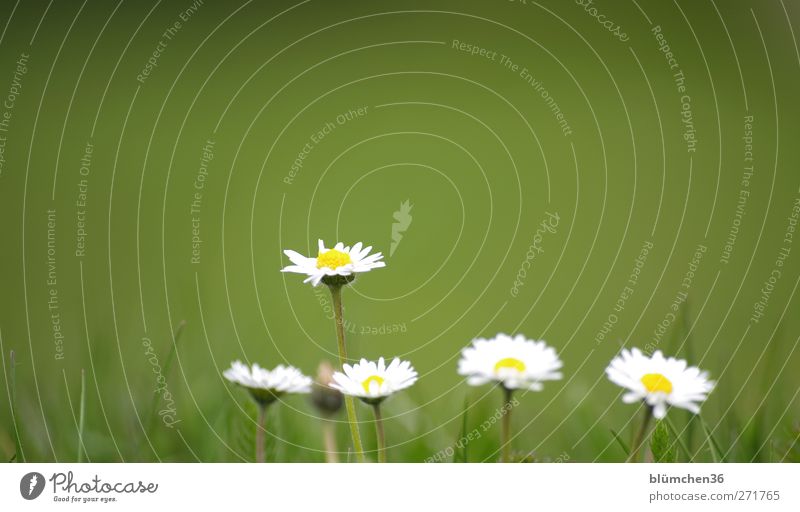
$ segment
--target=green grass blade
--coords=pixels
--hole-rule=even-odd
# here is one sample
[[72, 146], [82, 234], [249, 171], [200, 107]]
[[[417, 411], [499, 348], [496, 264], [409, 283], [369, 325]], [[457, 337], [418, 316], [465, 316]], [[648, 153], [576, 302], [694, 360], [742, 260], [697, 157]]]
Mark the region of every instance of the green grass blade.
[[671, 434], [675, 439], [680, 449], [688, 458], [688, 462], [693, 462], [693, 454], [689, 450], [687, 446], [683, 441], [681, 437], [678, 435], [677, 430], [669, 418], [665, 418], [665, 422], [671, 433]]
[[727, 462], [724, 457], [723, 453], [705, 421], [700, 417], [702, 428], [705, 433], [707, 442], [711, 453], [713, 462], [717, 463], [720, 462]]
[[244, 417], [240, 414], [232, 414], [230, 419], [232, 426], [233, 439], [232, 444], [236, 450], [240, 453], [250, 454], [248, 460], [254, 461], [253, 454], [253, 446], [255, 446], [256, 432], [256, 420], [258, 413], [258, 408], [252, 400], [248, 400], [241, 405], [245, 413]]
[[15, 453], [12, 460], [16, 462], [25, 462], [25, 458], [21, 443], [20, 432], [18, 421], [17, 396], [16, 393], [16, 364], [15, 353], [12, 349], [10, 352], [10, 372], [11, 410], [12, 420], [14, 428], [15, 437]]
[[81, 368], [81, 393], [80, 398], [79, 419], [78, 442], [78, 453], [77, 462], [79, 463], [83, 462], [83, 457], [85, 452], [84, 439], [85, 420], [86, 396], [85, 370]]
[[178, 325], [173, 335], [173, 343], [169, 351], [164, 364], [163, 370], [165, 377], [169, 375], [170, 369], [176, 353], [178, 341], [179, 341], [186, 326], [186, 321], [182, 320]]
[[625, 442], [614, 429], [609, 429], [613, 437], [617, 442], [621, 448], [622, 448], [627, 458], [630, 454], [630, 449]]
[[696, 429], [697, 423], [695, 415], [689, 411], [685, 411], [686, 419], [687, 417], [685, 430], [686, 434], [685, 449], [687, 450], [686, 452], [689, 458], [689, 462], [693, 462], [693, 452], [688, 450], [692, 447], [696, 445], [695, 439], [696, 437]]
[[782, 454], [779, 455], [778, 460], [781, 462], [800, 462], [800, 424], [796, 424], [791, 428], [789, 435], [789, 439]]
[[461, 417], [461, 425], [458, 438], [455, 444], [456, 448], [453, 458], [453, 462], [467, 462], [468, 458], [468, 442], [464, 442], [467, 431], [468, 416], [469, 402], [468, 397], [465, 396], [464, 404]]

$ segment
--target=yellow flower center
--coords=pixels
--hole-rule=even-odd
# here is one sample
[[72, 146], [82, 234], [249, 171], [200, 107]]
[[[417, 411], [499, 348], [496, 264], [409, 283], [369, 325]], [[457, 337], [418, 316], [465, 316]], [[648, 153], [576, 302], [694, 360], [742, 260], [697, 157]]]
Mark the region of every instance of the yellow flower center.
[[514, 369], [521, 373], [525, 371], [526, 366], [521, 360], [514, 358], [503, 358], [495, 364], [494, 369], [495, 373], [498, 373], [500, 370], [505, 368]]
[[671, 381], [661, 374], [657, 373], [652, 373], [642, 376], [641, 381], [649, 393], [662, 392], [668, 394], [672, 392], [673, 388]]
[[335, 249], [330, 249], [325, 252], [320, 252], [317, 258], [317, 268], [319, 269], [325, 267], [335, 270], [340, 267], [352, 263], [352, 261], [349, 254]]
[[372, 382], [376, 382], [379, 387], [384, 382], [383, 378], [377, 375], [372, 375], [362, 382], [362, 385], [366, 393], [370, 393], [370, 386]]

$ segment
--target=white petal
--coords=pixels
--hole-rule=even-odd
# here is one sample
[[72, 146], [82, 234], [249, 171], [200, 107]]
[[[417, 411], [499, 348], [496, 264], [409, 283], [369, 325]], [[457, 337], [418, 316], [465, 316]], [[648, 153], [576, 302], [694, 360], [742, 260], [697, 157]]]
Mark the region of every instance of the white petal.
[[301, 266], [297, 265], [292, 265], [282, 268], [280, 272], [288, 272], [293, 273], [308, 274], [309, 272], [308, 268], [306, 267]]
[[290, 261], [296, 265], [303, 266], [307, 265], [309, 258], [306, 257], [292, 250], [283, 250], [284, 254], [289, 257]]
[[633, 403], [639, 401], [643, 398], [641, 394], [636, 392], [628, 392], [622, 396], [622, 400], [623, 402], [628, 404]]

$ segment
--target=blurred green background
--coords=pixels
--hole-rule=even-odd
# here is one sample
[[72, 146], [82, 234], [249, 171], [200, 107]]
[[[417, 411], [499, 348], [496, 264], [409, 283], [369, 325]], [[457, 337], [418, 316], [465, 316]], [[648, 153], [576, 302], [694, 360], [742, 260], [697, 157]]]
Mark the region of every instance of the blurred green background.
[[[300, 276], [280, 273], [286, 247], [314, 256], [317, 240], [365, 243], [386, 254], [387, 268], [362, 275], [344, 296], [351, 357], [399, 356], [411, 360], [422, 377], [414, 387], [386, 402], [389, 460], [421, 462], [453, 446], [462, 434], [480, 426], [500, 406], [500, 390], [467, 387], [455, 372], [459, 351], [477, 336], [520, 332], [555, 346], [564, 362], [565, 379], [523, 396], [513, 414], [514, 449], [538, 460], [619, 461], [626, 457], [610, 431], [628, 439], [638, 408], [623, 404], [602, 371], [622, 345], [663, 349], [707, 370], [719, 384], [694, 422], [680, 410], [669, 415], [693, 460], [714, 460], [702, 422], [730, 461], [770, 461], [797, 458], [798, 368], [800, 252], [787, 237], [800, 193], [798, 3], [759, 1], [528, 1], [152, 1], [0, 2], [0, 77], [3, 165], [0, 175], [3, 395], [0, 411], [0, 454], [17, 460], [76, 461], [82, 370], [86, 372], [84, 461], [251, 461], [254, 410], [243, 391], [227, 384], [220, 373], [235, 359], [297, 366], [312, 376], [321, 360], [336, 360], [336, 343], [327, 290], [303, 284]], [[269, 412], [269, 460], [323, 461], [319, 415], [305, 397], [292, 396]], [[448, 459], [497, 460], [499, 428], [493, 428]], [[407, 200], [412, 219], [390, 257], [395, 214]], [[652, 244], [631, 295], [616, 309], [643, 247]], [[367, 448], [375, 447], [368, 408], [359, 408]], [[689, 281], [684, 281], [698, 246], [706, 248]], [[553, 232], [541, 233], [548, 214], [559, 215]], [[347, 424], [337, 424], [341, 449], [347, 449]], [[671, 309], [680, 291], [687, 301]]]

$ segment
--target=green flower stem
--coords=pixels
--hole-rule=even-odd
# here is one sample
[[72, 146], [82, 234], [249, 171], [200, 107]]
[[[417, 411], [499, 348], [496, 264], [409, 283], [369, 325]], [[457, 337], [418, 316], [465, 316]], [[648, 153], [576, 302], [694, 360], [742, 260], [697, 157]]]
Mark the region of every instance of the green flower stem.
[[[339, 362], [342, 367], [347, 361], [347, 355], [345, 341], [341, 292], [342, 285], [331, 285], [329, 288], [331, 293], [334, 310], [338, 343]], [[365, 460], [361, 439], [359, 431], [353, 397], [346, 395], [344, 396], [348, 420], [353, 441], [354, 449], [358, 462], [364, 462]]]
[[256, 436], [256, 462], [261, 463], [265, 462], [265, 435], [266, 431], [265, 427], [266, 417], [267, 405], [258, 401], [258, 412]]
[[504, 395], [504, 412], [502, 422], [502, 437], [501, 441], [502, 445], [501, 462], [507, 463], [510, 462], [511, 448], [511, 441], [510, 437], [511, 427], [511, 401], [513, 390], [508, 388], [503, 387]]
[[626, 462], [638, 462], [640, 449], [644, 442], [649, 425], [653, 416], [653, 409], [650, 405], [645, 405], [645, 410], [641, 425], [634, 438], [630, 454]]
[[375, 419], [376, 435], [378, 447], [378, 463], [386, 463], [385, 435], [382, 416], [381, 415], [379, 403], [374, 403], [373, 407]]

